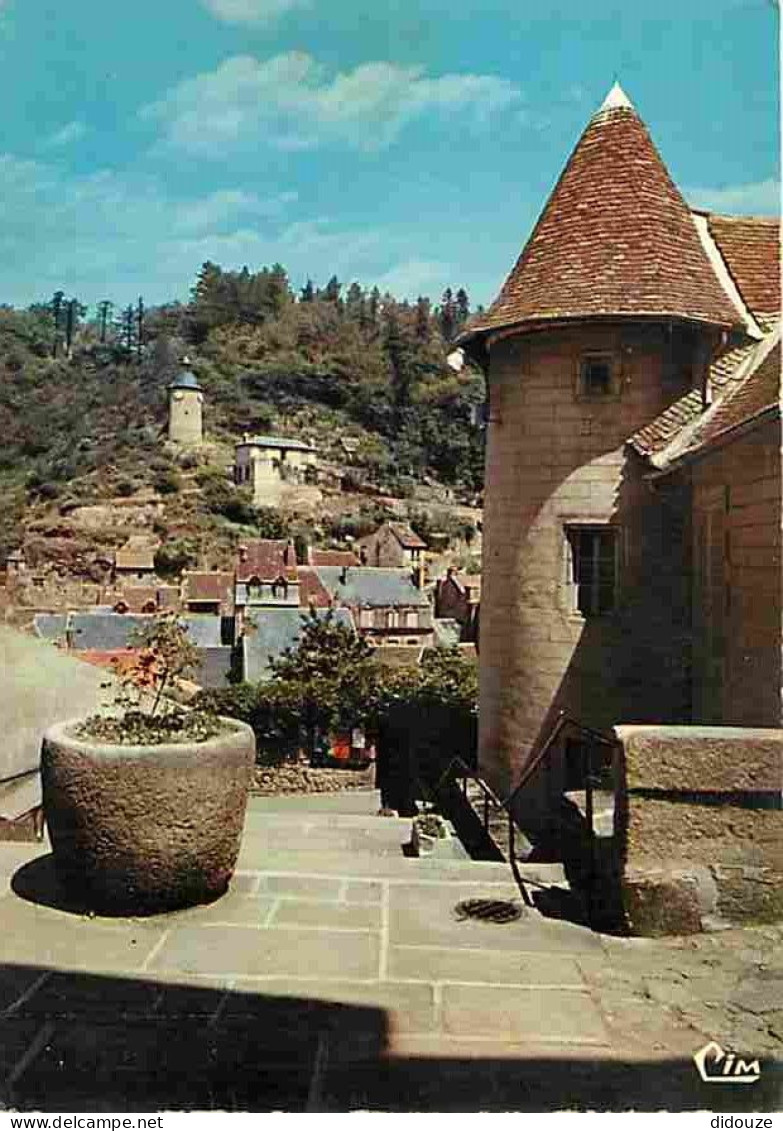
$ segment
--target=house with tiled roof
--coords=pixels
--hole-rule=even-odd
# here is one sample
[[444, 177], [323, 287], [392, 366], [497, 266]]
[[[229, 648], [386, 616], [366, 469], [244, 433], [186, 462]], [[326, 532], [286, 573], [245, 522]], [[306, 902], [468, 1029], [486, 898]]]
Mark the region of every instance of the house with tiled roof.
[[781, 613], [780, 234], [777, 218], [726, 217], [690, 209], [671, 177], [636, 109], [617, 83], [581, 136], [496, 300], [465, 327], [458, 344], [486, 373], [488, 395], [480, 656], [479, 765], [501, 796], [540, 750], [560, 710], [597, 729], [625, 722], [781, 726]]
[[326, 566], [317, 568], [316, 572], [323, 588], [329, 594], [331, 606], [350, 610], [358, 632], [372, 645], [390, 645], [430, 646], [433, 642], [433, 621], [431, 604], [426, 594], [415, 584], [408, 570], [371, 567], [345, 567]]
[[423, 554], [427, 547], [425, 542], [405, 523], [388, 521], [373, 533], [362, 538], [358, 542], [362, 564], [373, 567], [418, 569], [423, 563]]
[[118, 584], [124, 583], [143, 582], [147, 584], [154, 584], [155, 578], [155, 554], [159, 544], [142, 535], [135, 535], [128, 538], [125, 544], [116, 551], [114, 562], [114, 578]]
[[181, 596], [183, 607], [186, 611], [194, 613], [208, 613], [218, 616], [231, 616], [233, 612], [234, 586], [234, 573], [226, 571], [186, 571], [182, 572], [181, 587]]
[[252, 492], [253, 502], [257, 505], [276, 505], [280, 500], [282, 487], [286, 484], [294, 485], [315, 481], [317, 451], [313, 444], [298, 439], [275, 436], [252, 436], [246, 433], [236, 447], [234, 471], [235, 482], [239, 485], [246, 485]]

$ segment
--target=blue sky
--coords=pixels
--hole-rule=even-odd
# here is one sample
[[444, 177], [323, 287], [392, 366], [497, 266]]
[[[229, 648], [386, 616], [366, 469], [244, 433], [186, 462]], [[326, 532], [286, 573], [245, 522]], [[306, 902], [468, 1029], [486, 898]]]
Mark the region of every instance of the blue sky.
[[0, 155], [0, 301], [22, 306], [60, 289], [87, 302], [185, 299], [200, 264], [208, 258], [228, 268], [282, 262], [297, 286], [310, 274], [321, 285], [333, 274], [414, 298], [464, 284], [474, 302], [488, 303], [499, 288], [586, 122], [617, 76], [642, 115], [676, 182], [693, 204], [727, 212], [772, 213], [779, 197], [778, 16], [773, 0], [459, 0], [172, 0], [136, 0], [129, 7], [96, 0], [0, 0], [0, 69], [4, 84], [4, 150]]

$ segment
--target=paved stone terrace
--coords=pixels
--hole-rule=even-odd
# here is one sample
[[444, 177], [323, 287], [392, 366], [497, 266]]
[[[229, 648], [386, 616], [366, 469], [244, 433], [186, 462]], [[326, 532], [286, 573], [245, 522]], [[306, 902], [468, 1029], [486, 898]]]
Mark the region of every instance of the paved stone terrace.
[[[0, 845], [0, 1105], [49, 1111], [204, 1109], [345, 1111], [357, 1108], [438, 1111], [589, 1109], [777, 1110], [783, 1093], [777, 1056], [783, 1044], [783, 931], [767, 928], [669, 941], [610, 939], [530, 911], [509, 925], [457, 921], [452, 909], [458, 900], [478, 896], [519, 899], [505, 865], [472, 862], [457, 852], [450, 859], [406, 859], [401, 852], [411, 823], [376, 816], [377, 794], [371, 793], [254, 799], [250, 805], [237, 876], [228, 895], [212, 905], [148, 919], [99, 919], [62, 905], [46, 846]], [[710, 1038], [736, 1051], [764, 1057], [762, 1081], [751, 1088], [718, 1089], [700, 1082], [690, 1057]]]

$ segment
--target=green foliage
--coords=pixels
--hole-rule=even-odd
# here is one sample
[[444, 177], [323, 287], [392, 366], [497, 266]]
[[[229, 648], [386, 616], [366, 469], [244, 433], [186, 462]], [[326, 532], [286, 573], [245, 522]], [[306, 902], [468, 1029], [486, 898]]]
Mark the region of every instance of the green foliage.
[[298, 757], [302, 739], [302, 702], [300, 688], [295, 684], [272, 681], [255, 685], [240, 683], [230, 687], [202, 692], [193, 704], [197, 709], [240, 720], [251, 726], [256, 736], [257, 760], [260, 764], [273, 765]]
[[254, 516], [253, 523], [260, 537], [267, 539], [278, 540], [288, 538], [290, 531], [290, 525], [286, 516], [273, 507], [254, 507]]
[[93, 716], [77, 726], [78, 734], [105, 742], [137, 745], [158, 744], [168, 742], [201, 742], [219, 734], [223, 727], [216, 715], [205, 708], [191, 712], [183, 712], [163, 695], [173, 690], [177, 680], [190, 674], [198, 664], [198, 649], [190, 640], [186, 628], [174, 613], [160, 615], [132, 634], [131, 643], [134, 653], [114, 665], [118, 686], [115, 703], [122, 713], [115, 716]]
[[379, 687], [379, 673], [372, 648], [350, 628], [336, 621], [331, 609], [325, 616], [318, 616], [314, 610], [309, 613], [296, 648], [289, 649], [271, 665], [274, 680], [299, 689], [301, 700], [301, 716], [308, 730], [316, 728], [323, 730], [345, 729], [374, 717]]
[[172, 468], [168, 468], [157, 473], [153, 479], [152, 486], [161, 494], [165, 495], [177, 493], [181, 490], [182, 483], [181, 478], [177, 471]]
[[165, 578], [177, 577], [183, 570], [194, 568], [198, 560], [198, 547], [192, 539], [176, 538], [163, 543], [156, 552], [154, 562], [156, 573]]
[[252, 501], [252, 496], [249, 488], [232, 486], [225, 479], [221, 480], [214, 479], [208, 482], [204, 488], [203, 497], [204, 504], [208, 511], [222, 516], [232, 522], [242, 525], [251, 525], [255, 523], [256, 513]]

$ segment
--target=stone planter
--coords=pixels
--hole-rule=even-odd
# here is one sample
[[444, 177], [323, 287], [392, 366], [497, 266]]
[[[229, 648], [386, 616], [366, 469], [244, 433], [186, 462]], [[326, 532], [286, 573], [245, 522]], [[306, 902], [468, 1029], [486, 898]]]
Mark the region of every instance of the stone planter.
[[45, 734], [42, 753], [43, 806], [51, 840], [57, 876], [70, 895], [97, 911], [118, 914], [149, 914], [209, 901], [226, 892], [238, 855], [255, 752], [253, 729], [235, 720], [225, 720], [232, 729], [206, 742], [136, 746], [108, 745], [71, 735], [77, 719], [54, 725]]
[[440, 845], [450, 842], [450, 832], [447, 822], [439, 816], [426, 815], [428, 816], [414, 818], [411, 831], [411, 848], [413, 855], [417, 857], [430, 856], [436, 853]]

